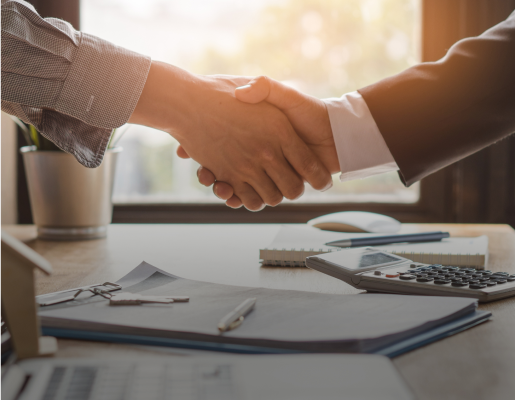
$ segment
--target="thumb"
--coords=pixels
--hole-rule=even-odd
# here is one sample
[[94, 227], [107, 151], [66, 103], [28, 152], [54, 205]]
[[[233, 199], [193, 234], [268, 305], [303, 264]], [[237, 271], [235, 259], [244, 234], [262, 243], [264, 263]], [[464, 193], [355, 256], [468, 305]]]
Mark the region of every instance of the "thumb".
[[186, 151], [182, 146], [183, 145], [179, 145], [176, 151], [178, 156], [179, 157], [183, 159], [187, 159], [191, 157], [189, 155]]
[[290, 87], [265, 76], [261, 76], [251, 80], [248, 84], [235, 89], [235, 97], [240, 101], [254, 104], [262, 101], [266, 101], [271, 104], [282, 110], [286, 110], [290, 108], [295, 107], [302, 103], [305, 99], [303, 94]]

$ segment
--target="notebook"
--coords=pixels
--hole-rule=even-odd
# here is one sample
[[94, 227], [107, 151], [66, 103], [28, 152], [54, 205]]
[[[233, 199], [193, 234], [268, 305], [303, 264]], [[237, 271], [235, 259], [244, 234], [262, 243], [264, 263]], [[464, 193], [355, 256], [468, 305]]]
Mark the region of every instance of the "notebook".
[[[304, 267], [306, 257], [336, 251], [345, 251], [345, 249], [324, 245], [328, 242], [340, 239], [380, 236], [384, 234], [369, 234], [330, 232], [307, 226], [296, 227], [283, 225], [272, 243], [267, 247], [260, 250], [260, 255], [263, 265], [290, 267]], [[480, 236], [471, 238], [451, 237], [438, 242], [418, 243], [405, 243], [374, 246], [374, 247], [409, 259], [415, 262], [477, 268], [484, 269], [488, 261], [488, 236]]]
[[[409, 296], [382, 294], [335, 295], [310, 292], [231, 286], [183, 279], [144, 262], [117, 282], [127, 292], [154, 295], [190, 296], [190, 302], [165, 305], [109, 306], [109, 300], [86, 293], [69, 302], [40, 308], [39, 314], [44, 334], [71, 338], [162, 345], [248, 353], [331, 352], [350, 353], [398, 353], [403, 351], [401, 343], [407, 340], [410, 349], [479, 323], [492, 314], [476, 311], [477, 301], [468, 298]], [[220, 334], [216, 326], [220, 320], [247, 298], [257, 298], [255, 309], [245, 317], [244, 321], [237, 329]], [[39, 303], [61, 296], [69, 296], [69, 291], [37, 297]], [[424, 337], [414, 343], [408, 342], [419, 335]], [[459, 323], [450, 329], [447, 324]], [[439, 331], [425, 336], [434, 329]]]

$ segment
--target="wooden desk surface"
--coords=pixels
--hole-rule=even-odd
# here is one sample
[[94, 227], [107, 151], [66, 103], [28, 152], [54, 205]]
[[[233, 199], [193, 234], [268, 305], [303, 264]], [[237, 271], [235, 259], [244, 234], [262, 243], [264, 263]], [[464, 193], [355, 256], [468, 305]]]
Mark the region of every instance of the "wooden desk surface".
[[[107, 239], [75, 242], [55, 242], [36, 239], [36, 229], [32, 226], [2, 226], [12, 235], [22, 240], [52, 263], [54, 270], [52, 277], [37, 275], [37, 293], [41, 294], [94, 283], [117, 280], [144, 260], [160, 268], [185, 278], [235, 285], [312, 291], [341, 294], [354, 294], [360, 291], [340, 281], [315, 271], [304, 268], [261, 267], [258, 258], [258, 249], [270, 244], [280, 225], [123, 225], [110, 225]], [[492, 321], [398, 357], [392, 360], [419, 399], [515, 399], [515, 297], [508, 299], [482, 305], [481, 309], [493, 311]], [[494, 271], [504, 271], [515, 273], [515, 230], [505, 225], [405, 224], [402, 231], [406, 233], [437, 230], [449, 231], [453, 236], [469, 236], [488, 235], [490, 256], [488, 268]], [[114, 355], [156, 355], [167, 357], [180, 352], [123, 345], [66, 340], [59, 340], [59, 357], [106, 357]]]

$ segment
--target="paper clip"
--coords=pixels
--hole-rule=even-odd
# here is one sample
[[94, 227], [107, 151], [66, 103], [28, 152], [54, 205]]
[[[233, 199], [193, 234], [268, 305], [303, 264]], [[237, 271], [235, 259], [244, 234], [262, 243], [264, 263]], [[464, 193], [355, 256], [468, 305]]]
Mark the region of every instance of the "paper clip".
[[[56, 298], [58, 299], [50, 299], [46, 301], [43, 299], [38, 299], [38, 304], [43, 307], [67, 302], [75, 300], [81, 293], [86, 292], [90, 292], [94, 294], [92, 296], [99, 295], [109, 300], [112, 296], [111, 292], [121, 290], [123, 287], [115, 283], [107, 282], [102, 283], [104, 284], [95, 284], [88, 287], [70, 290], [71, 293], [75, 290], [74, 294], [61, 297]], [[102, 289], [103, 286], [106, 289]]]

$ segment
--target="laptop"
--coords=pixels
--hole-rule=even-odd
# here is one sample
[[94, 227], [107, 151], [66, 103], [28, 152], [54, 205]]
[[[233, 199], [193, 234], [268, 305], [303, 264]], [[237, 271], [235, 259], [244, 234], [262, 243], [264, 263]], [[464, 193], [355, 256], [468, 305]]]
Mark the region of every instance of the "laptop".
[[11, 365], [2, 377], [2, 400], [148, 400], [159, 399], [202, 400], [317, 399], [409, 400], [414, 398], [388, 358], [375, 355], [272, 355], [218, 356], [176, 356], [142, 359], [30, 359]]

